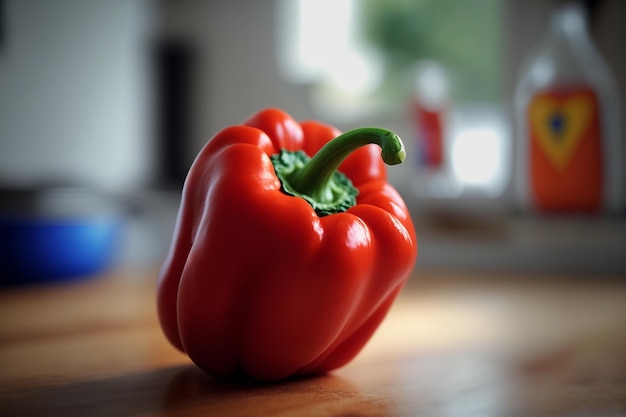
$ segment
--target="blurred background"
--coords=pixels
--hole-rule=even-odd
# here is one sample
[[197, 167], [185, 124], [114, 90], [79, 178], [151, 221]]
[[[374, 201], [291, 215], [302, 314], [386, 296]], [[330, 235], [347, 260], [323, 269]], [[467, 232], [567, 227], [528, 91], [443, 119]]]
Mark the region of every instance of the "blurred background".
[[[100, 267], [135, 267], [159, 265], [169, 246], [184, 177], [196, 154], [211, 136], [224, 127], [242, 122], [262, 107], [281, 107], [298, 120], [318, 119], [344, 129], [368, 125], [388, 127], [403, 137], [409, 156], [404, 164], [389, 169], [389, 180], [399, 190], [414, 214], [420, 249], [417, 269], [455, 269], [624, 274], [626, 270], [626, 222], [624, 203], [626, 57], [623, 52], [625, 2], [618, 0], [575, 1], [551, 0], [223, 0], [107, 0], [0, 0], [0, 213], [14, 226], [16, 217], [26, 214], [47, 218], [86, 218], [111, 219], [111, 229], [98, 231], [108, 255], [73, 273], [86, 273]], [[588, 189], [601, 191], [596, 201], [584, 194], [582, 207], [566, 194], [580, 182], [570, 151], [586, 140], [559, 136], [555, 143], [567, 143], [540, 149], [562, 162], [556, 176], [539, 182], [554, 184], [546, 194], [532, 194], [538, 168], [529, 161], [533, 153], [525, 107], [536, 94], [551, 94], [555, 111], [550, 120], [553, 135], [569, 127], [568, 93], [592, 90], [594, 112], [589, 113], [598, 126], [601, 158], [586, 165], [597, 168]], [[4, 253], [15, 246], [15, 235], [2, 228]], [[33, 248], [32, 236], [23, 246]], [[0, 266], [11, 261], [5, 254]]]

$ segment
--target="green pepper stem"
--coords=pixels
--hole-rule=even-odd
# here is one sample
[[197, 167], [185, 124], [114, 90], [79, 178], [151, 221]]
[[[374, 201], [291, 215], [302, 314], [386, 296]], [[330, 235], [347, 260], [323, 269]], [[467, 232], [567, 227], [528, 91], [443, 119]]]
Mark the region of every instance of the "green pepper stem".
[[329, 195], [328, 190], [329, 184], [333, 175], [344, 160], [355, 150], [368, 144], [378, 144], [382, 149], [381, 155], [384, 162], [389, 165], [399, 164], [405, 159], [406, 153], [402, 141], [398, 135], [386, 129], [374, 127], [365, 127], [348, 131], [336, 137], [319, 150], [307, 164], [290, 178], [291, 187], [299, 192], [319, 201], [326, 201]]

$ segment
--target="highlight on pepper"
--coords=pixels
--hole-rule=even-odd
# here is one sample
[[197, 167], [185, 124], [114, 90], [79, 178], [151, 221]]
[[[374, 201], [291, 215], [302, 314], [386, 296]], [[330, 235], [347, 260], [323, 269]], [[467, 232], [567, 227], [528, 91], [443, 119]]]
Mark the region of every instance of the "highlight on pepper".
[[216, 377], [243, 375], [258, 380], [273, 381], [293, 376], [325, 373], [348, 363], [358, 354], [375, 332], [412, 272], [417, 256], [417, 241], [409, 210], [398, 192], [386, 180], [386, 165], [402, 163], [406, 155], [401, 139], [391, 131], [375, 127], [364, 127], [342, 133], [333, 127], [317, 121], [297, 122], [281, 109], [263, 109], [240, 125], [225, 128], [208, 141], [191, 166], [185, 182], [175, 231], [168, 255], [160, 271], [157, 293], [157, 306], [160, 323], [166, 338], [206, 372]]

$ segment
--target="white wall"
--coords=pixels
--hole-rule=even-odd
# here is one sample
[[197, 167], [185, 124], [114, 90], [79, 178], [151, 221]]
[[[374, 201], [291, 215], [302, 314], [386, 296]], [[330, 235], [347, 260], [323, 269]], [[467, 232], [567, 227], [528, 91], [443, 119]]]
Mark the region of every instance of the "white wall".
[[146, 37], [149, 28], [150, 4], [147, 0], [122, 0], [100, 1], [65, 0], [46, 1], [30, 0], [6, 0], [3, 5], [3, 38], [0, 44], [0, 182], [25, 183], [48, 181], [78, 181], [87, 185], [111, 189], [130, 188], [141, 184], [149, 178], [153, 169], [149, 134], [148, 77], [146, 57]]

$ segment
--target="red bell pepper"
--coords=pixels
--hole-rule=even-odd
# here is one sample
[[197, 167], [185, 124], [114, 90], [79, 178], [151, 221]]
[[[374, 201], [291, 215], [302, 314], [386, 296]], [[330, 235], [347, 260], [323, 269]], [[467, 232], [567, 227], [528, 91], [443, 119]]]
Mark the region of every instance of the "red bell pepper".
[[342, 134], [335, 128], [313, 121], [298, 123], [281, 110], [267, 109], [258, 113], [242, 125], [229, 127], [221, 131], [204, 146], [191, 167], [185, 182], [174, 239], [160, 274], [158, 286], [158, 314], [163, 331], [172, 344], [186, 353], [203, 370], [218, 377], [244, 374], [259, 380], [277, 380], [293, 375], [322, 373], [344, 365], [360, 351], [383, 319], [411, 272], [417, 256], [416, 236], [407, 207], [395, 189], [386, 182], [386, 172], [377, 143], [382, 149], [382, 159], [389, 164], [400, 163], [404, 157], [404, 145], [394, 133], [378, 128], [361, 128]]

